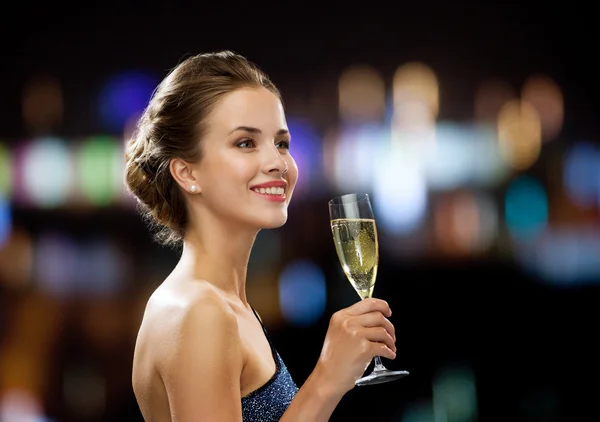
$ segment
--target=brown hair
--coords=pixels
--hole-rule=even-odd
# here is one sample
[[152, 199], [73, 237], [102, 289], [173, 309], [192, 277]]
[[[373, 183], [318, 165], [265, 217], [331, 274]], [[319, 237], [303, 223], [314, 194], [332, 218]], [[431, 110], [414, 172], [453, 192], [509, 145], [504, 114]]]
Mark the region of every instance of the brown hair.
[[281, 98], [279, 91], [266, 75], [254, 64], [243, 57], [230, 51], [222, 51], [189, 57], [176, 66], [157, 87], [147, 107], [140, 118], [136, 129], [126, 148], [125, 182], [129, 190], [137, 199], [140, 211], [152, 228], [156, 229], [155, 238], [161, 244], [172, 246], [180, 244], [187, 228], [187, 207], [179, 187], [170, 173], [170, 161], [174, 158], [180, 158], [190, 162], [197, 162], [202, 156], [201, 140], [207, 129], [207, 118], [222, 96], [242, 87], [264, 87]]

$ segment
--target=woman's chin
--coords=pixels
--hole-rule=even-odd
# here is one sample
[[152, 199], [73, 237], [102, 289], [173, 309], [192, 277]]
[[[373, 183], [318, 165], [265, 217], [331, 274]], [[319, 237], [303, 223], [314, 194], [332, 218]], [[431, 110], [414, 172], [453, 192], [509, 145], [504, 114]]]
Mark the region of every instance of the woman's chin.
[[284, 214], [286, 215], [274, 216], [269, 217], [271, 218], [265, 218], [268, 216], [264, 216], [266, 217], [260, 220], [262, 220], [260, 226], [263, 229], [274, 229], [282, 227], [286, 222], [287, 220], [287, 213]]

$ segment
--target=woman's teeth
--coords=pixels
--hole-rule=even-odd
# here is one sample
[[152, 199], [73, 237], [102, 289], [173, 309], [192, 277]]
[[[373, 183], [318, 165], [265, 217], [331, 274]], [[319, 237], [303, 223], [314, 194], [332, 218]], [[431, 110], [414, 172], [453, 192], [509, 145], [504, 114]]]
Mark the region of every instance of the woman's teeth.
[[267, 188], [254, 188], [253, 190], [261, 194], [278, 195], [283, 195], [284, 193], [284, 188], [280, 187], [269, 187]]

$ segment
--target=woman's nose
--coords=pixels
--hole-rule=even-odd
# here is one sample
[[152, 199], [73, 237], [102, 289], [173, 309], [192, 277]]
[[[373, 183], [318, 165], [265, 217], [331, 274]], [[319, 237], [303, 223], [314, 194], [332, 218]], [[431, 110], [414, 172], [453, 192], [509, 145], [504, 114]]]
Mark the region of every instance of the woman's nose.
[[288, 170], [288, 166], [285, 160], [276, 146], [272, 146], [274, 147], [269, 149], [267, 158], [265, 158], [265, 162], [263, 168], [266, 173], [276, 172], [281, 174], [285, 174]]

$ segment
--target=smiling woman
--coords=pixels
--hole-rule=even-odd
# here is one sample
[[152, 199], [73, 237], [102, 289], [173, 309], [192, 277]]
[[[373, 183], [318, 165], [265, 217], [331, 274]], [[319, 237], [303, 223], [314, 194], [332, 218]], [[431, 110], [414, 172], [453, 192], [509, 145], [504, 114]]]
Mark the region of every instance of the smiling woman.
[[[128, 145], [127, 153], [126, 182], [130, 190], [136, 197], [148, 221], [157, 229], [156, 238], [163, 244], [176, 245], [181, 243], [188, 224], [188, 214], [183, 194], [193, 187], [198, 194], [196, 183], [180, 187], [170, 172], [170, 159], [177, 158], [191, 162], [199, 162], [204, 152], [201, 143], [209, 128], [208, 119], [211, 112], [222, 97], [241, 88], [265, 89], [278, 99], [281, 95], [273, 83], [257, 68], [246, 62], [244, 58], [229, 52], [191, 57], [181, 63], [161, 82], [138, 124], [137, 129]], [[242, 125], [219, 127], [240, 143], [242, 136], [256, 135], [254, 131], [244, 131]], [[237, 105], [230, 100], [230, 109]], [[225, 137], [221, 134], [221, 143]], [[238, 117], [244, 119], [243, 114]]]
[[261, 229], [279, 227], [286, 222], [288, 208], [298, 177], [298, 170], [290, 151], [290, 136], [279, 92], [265, 74], [242, 56], [227, 51], [191, 57], [179, 64], [158, 86], [127, 147], [126, 182], [131, 193], [137, 198], [143, 212], [159, 230], [157, 238], [166, 245], [182, 245], [180, 260], [171, 273], [151, 296], [146, 307], [136, 343], [132, 379], [134, 391], [145, 420], [150, 422], [227, 421], [327, 421], [345, 393], [352, 388], [374, 356], [395, 357], [395, 330], [387, 318], [392, 314], [386, 302], [375, 299], [363, 301], [333, 314], [321, 355], [314, 370], [299, 390], [295, 384], [263, 325], [246, 297], [246, 277], [250, 253], [257, 234]]
[[[235, 226], [242, 230], [280, 227], [287, 220], [287, 206], [291, 198], [298, 175], [297, 167], [289, 151], [290, 141], [282, 105], [277, 95], [262, 86], [256, 87], [239, 87], [223, 96], [207, 118], [201, 143], [202, 159], [193, 163], [177, 158], [171, 159], [171, 172], [175, 181], [183, 189], [193, 185], [197, 186], [196, 194], [190, 197], [188, 202], [189, 220], [194, 226], [218, 227], [213, 223], [215, 217], [220, 220], [227, 219], [230, 227]], [[252, 190], [252, 188], [274, 183], [286, 186], [284, 195], [271, 197]], [[274, 206], [274, 199], [284, 199], [275, 202], [279, 205]]]

